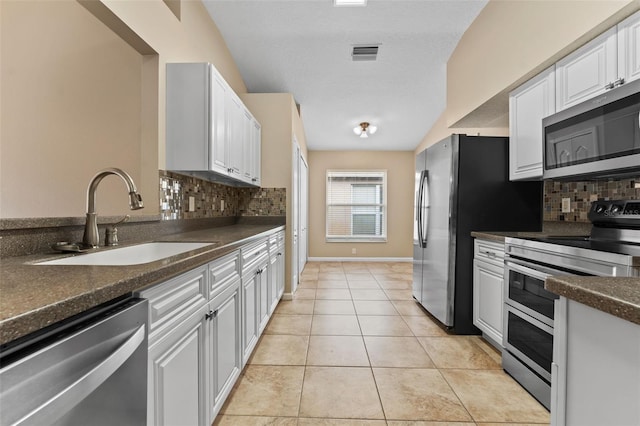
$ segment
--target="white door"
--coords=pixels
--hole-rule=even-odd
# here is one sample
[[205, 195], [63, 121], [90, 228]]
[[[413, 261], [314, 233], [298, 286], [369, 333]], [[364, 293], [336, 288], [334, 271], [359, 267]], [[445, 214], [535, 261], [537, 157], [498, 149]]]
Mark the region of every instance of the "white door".
[[299, 197], [300, 205], [299, 214], [300, 212], [299, 223], [300, 232], [299, 235], [299, 257], [298, 261], [299, 265], [298, 270], [300, 274], [303, 270], [307, 262], [308, 242], [308, 166], [303, 157], [300, 155], [300, 168], [299, 170], [300, 174]]
[[298, 269], [299, 265], [298, 261], [299, 251], [298, 249], [299, 221], [300, 208], [299, 203], [299, 166], [300, 148], [294, 135], [293, 144], [292, 173], [292, 225], [292, 243], [291, 266], [292, 281], [291, 282], [291, 295], [297, 290], [299, 271]]

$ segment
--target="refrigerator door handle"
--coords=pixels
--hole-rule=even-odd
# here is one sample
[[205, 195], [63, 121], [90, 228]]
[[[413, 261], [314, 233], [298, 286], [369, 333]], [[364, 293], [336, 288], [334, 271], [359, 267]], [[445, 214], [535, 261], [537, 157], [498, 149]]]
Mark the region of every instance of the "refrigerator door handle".
[[425, 171], [421, 171], [416, 196], [416, 204], [415, 202], [416, 213], [415, 217], [416, 217], [417, 241], [414, 243], [423, 247], [422, 244], [423, 239], [422, 236], [422, 210], [423, 188], [423, 177]]
[[428, 170], [423, 170], [421, 178], [421, 190], [422, 194], [420, 202], [420, 243], [423, 248], [426, 248], [427, 244], [428, 236], [429, 211], [430, 205], [429, 175]]

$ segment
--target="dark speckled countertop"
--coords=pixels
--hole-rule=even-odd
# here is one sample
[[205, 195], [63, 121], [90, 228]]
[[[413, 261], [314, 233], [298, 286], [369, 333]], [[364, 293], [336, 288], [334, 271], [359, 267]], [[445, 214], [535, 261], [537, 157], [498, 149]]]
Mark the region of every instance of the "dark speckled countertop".
[[580, 276], [552, 276], [545, 281], [545, 288], [554, 293], [623, 319], [640, 325], [640, 278]]
[[209, 262], [236, 249], [246, 243], [285, 228], [280, 225], [248, 225], [244, 224], [219, 227], [164, 236], [152, 241], [201, 242], [212, 242], [209, 246], [153, 262], [143, 264], [122, 266], [83, 266], [37, 265], [38, 262], [66, 256], [62, 254], [42, 254], [5, 258], [0, 261], [0, 344], [6, 343], [103, 303], [167, 279]]

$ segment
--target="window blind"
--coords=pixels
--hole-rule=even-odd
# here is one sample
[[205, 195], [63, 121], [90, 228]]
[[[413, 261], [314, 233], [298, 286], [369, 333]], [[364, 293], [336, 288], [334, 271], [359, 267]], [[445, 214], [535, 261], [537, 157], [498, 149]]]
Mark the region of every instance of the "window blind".
[[327, 170], [326, 219], [326, 235], [327, 241], [386, 241], [386, 171], [361, 171]]

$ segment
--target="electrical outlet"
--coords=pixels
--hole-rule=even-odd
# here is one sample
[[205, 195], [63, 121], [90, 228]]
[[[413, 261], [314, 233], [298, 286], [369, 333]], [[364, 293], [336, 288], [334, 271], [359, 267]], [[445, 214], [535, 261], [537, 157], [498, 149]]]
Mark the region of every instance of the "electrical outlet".
[[225, 203], [224, 200], [221, 200], [220, 204], [221, 212], [224, 212], [225, 207]]
[[190, 212], [194, 212], [195, 210], [195, 199], [193, 196], [189, 196], [189, 204], [188, 211]]
[[356, 253], [357, 255], [357, 250], [356, 248], [352, 248], [352, 252], [351, 253], [355, 255]]
[[562, 205], [561, 210], [562, 208], [562, 213], [570, 213], [571, 209], [571, 205], [570, 198], [562, 198]]

